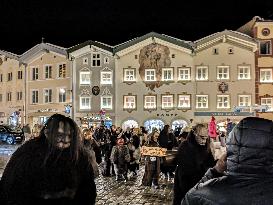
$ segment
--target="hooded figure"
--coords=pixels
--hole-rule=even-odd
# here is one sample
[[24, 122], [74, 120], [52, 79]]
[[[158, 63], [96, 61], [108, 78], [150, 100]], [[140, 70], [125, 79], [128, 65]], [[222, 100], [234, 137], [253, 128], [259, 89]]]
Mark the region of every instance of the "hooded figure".
[[209, 168], [214, 166], [215, 162], [212, 153], [210, 149], [210, 142], [208, 137], [207, 126], [204, 124], [198, 124], [190, 131], [186, 140], [181, 143], [178, 149], [177, 158], [177, 165], [175, 173], [174, 186], [174, 194], [173, 205], [180, 205], [181, 201], [189, 189], [190, 189], [199, 181]]
[[220, 172], [217, 166], [209, 170], [200, 182], [186, 194], [184, 201], [181, 203], [184, 205], [200, 205], [204, 204], [209, 205], [246, 205], [244, 204], [253, 205], [273, 205], [273, 121], [255, 117], [247, 117], [240, 121], [234, 128], [229, 135], [227, 141], [227, 150], [226, 173], [223, 168]]

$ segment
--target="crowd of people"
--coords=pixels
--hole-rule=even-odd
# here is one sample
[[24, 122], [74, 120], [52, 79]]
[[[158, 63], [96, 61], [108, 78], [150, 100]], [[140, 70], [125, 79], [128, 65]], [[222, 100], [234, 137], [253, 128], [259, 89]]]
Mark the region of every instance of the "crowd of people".
[[[127, 181], [132, 178], [141, 177], [138, 173], [141, 162], [146, 167], [141, 181], [143, 186], [149, 186], [156, 189], [160, 188], [160, 172], [165, 179], [174, 179], [173, 205], [206, 204], [273, 204], [273, 199], [270, 191], [273, 187], [272, 179], [273, 169], [273, 121], [255, 117], [245, 118], [229, 131], [229, 136], [214, 129], [214, 118], [209, 124], [199, 123], [192, 127], [179, 128], [172, 130], [168, 124], [161, 130], [154, 129], [148, 134], [144, 127], [122, 129], [113, 125], [110, 129], [105, 126], [102, 120], [100, 127], [80, 129], [72, 119], [59, 114], [54, 114], [48, 120], [40, 131], [39, 136], [26, 142], [15, 151], [5, 169], [0, 184], [0, 200], [1, 204], [82, 204], [95, 204], [96, 194], [95, 178], [99, 176], [106, 177], [114, 177], [118, 181]], [[149, 147], [162, 148], [175, 154], [170, 164], [166, 156], [150, 155], [143, 155], [140, 147]], [[226, 146], [227, 151], [219, 159], [215, 155], [212, 143], [224, 139], [222, 146]], [[100, 172], [98, 165], [103, 168]], [[257, 198], [253, 198], [256, 193]]]

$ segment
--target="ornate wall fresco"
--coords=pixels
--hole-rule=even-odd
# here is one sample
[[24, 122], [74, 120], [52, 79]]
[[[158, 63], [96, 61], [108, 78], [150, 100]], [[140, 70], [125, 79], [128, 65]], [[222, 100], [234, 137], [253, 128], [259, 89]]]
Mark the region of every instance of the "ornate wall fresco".
[[[139, 69], [139, 73], [143, 81], [150, 90], [154, 91], [155, 86], [157, 88], [161, 86], [162, 84], [161, 80], [162, 74], [162, 68], [165, 67], [170, 67], [171, 63], [170, 55], [170, 51], [168, 47], [155, 43], [143, 47], [140, 51], [139, 58], [139, 62], [140, 66]], [[148, 69], [155, 69], [156, 71], [156, 81], [149, 82], [145, 81], [145, 70]]]

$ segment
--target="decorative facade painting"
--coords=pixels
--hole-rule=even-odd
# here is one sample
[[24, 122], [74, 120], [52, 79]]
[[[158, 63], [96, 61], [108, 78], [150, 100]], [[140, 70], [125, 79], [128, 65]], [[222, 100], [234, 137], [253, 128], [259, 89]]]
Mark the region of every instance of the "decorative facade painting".
[[[139, 69], [139, 73], [143, 81], [150, 90], [154, 91], [154, 88], [157, 87], [157, 88], [161, 86], [162, 84], [162, 80], [161, 82], [162, 76], [162, 68], [166, 67], [170, 67], [171, 64], [170, 51], [168, 47], [155, 43], [143, 47], [140, 51], [139, 58], [139, 63], [140, 65]], [[153, 80], [145, 79], [145, 71], [148, 69], [154, 69], [155, 71], [155, 79]]]

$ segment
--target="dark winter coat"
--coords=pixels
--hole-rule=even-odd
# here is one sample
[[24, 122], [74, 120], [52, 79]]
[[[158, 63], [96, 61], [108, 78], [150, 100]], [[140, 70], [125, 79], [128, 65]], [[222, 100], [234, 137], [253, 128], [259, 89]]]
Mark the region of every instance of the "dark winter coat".
[[167, 150], [172, 150], [172, 148], [177, 146], [178, 144], [176, 139], [173, 133], [164, 132], [164, 129], [162, 132], [161, 130], [158, 140], [160, 147], [165, 148], [167, 148]]
[[[151, 186], [153, 181], [158, 183], [160, 172], [160, 157], [156, 157], [156, 161], [151, 161], [150, 158], [151, 160], [150, 156], [144, 156], [145, 164], [145, 170], [144, 175], [142, 179], [142, 185], [147, 186]], [[153, 147], [159, 147], [158, 143], [154, 141], [148, 141], [148, 142], [144, 144], [144, 146]]]
[[175, 172], [174, 189], [174, 199], [173, 204], [176, 205], [181, 203], [181, 201], [187, 192], [189, 190], [200, 180], [209, 168], [214, 166], [215, 162], [212, 154], [210, 150], [209, 141], [205, 146], [201, 146], [196, 142], [195, 137], [192, 130], [188, 136], [186, 141], [182, 142], [179, 147], [177, 155], [177, 167]]
[[55, 205], [67, 204], [65, 205], [86, 204], [95, 204], [96, 194], [96, 186], [94, 180], [94, 176], [92, 167], [90, 163], [88, 154], [82, 148], [79, 154], [79, 158], [77, 162], [72, 162], [69, 151], [68, 149], [62, 151], [56, 151], [53, 157], [49, 158], [44, 166], [44, 159], [48, 150], [48, 146], [45, 140], [38, 139], [29, 141], [24, 144], [15, 151], [8, 163], [4, 171], [1, 181], [2, 191], [1, 189], [0, 197], [1, 205], [26, 205], [35, 204], [42, 205], [46, 204]]
[[200, 205], [204, 204], [209, 205], [271, 205], [273, 204], [273, 123], [272, 121], [260, 118], [249, 117], [240, 121], [231, 132], [227, 141], [227, 171], [225, 176], [211, 179], [210, 178], [214, 177], [210, 169], [204, 180], [188, 192], [182, 204], [185, 205]]

